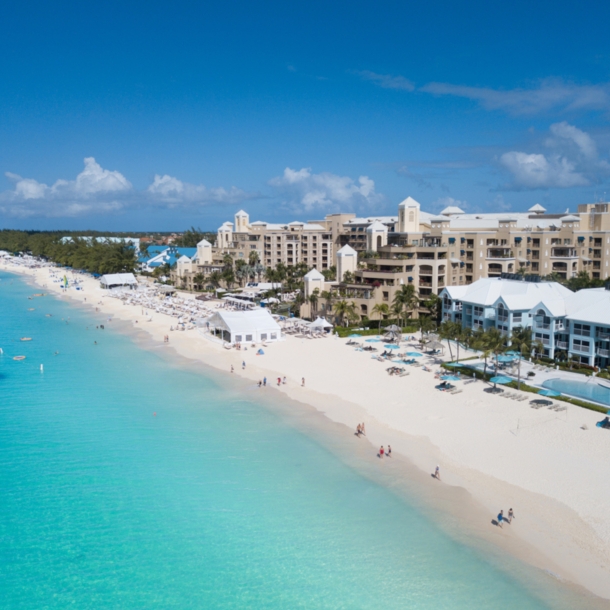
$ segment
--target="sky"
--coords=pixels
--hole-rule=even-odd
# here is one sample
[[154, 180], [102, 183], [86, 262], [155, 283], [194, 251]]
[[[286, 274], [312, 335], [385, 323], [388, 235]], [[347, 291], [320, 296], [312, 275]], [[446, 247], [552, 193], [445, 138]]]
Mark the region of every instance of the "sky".
[[411, 195], [430, 213], [455, 204], [467, 212], [522, 211], [539, 202], [551, 212], [575, 211], [578, 204], [610, 199], [610, 43], [608, 2], [339, 2], [144, 2], [111, 0], [99, 5], [71, 1], [4, 3], [0, 27], [0, 228], [135, 231], [178, 231], [193, 226], [212, 231], [242, 208], [255, 220], [284, 221], [317, 219], [338, 211], [367, 215], [395, 214], [399, 202]]

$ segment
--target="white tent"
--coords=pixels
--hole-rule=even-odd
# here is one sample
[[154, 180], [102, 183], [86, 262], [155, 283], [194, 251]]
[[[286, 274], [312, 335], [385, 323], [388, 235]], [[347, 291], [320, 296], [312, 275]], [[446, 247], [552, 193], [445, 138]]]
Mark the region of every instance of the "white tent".
[[315, 321], [309, 324], [309, 328], [313, 330], [323, 330], [325, 331], [329, 329], [333, 328], [333, 325], [323, 318], [318, 317]]
[[206, 325], [213, 334], [221, 336], [223, 340], [232, 343], [255, 343], [275, 341], [281, 339], [281, 331], [280, 327], [268, 311], [263, 308], [250, 311], [220, 311], [216, 312], [206, 320]]
[[129, 288], [136, 288], [138, 283], [133, 273], [121, 273], [119, 274], [111, 274], [103, 275], [100, 279], [101, 288], [108, 288], [128, 286]]

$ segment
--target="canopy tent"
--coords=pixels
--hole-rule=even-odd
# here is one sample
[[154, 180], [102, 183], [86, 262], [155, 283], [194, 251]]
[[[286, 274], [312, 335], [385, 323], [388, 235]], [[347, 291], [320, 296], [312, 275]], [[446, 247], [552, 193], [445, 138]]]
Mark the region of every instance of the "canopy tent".
[[329, 330], [333, 328], [333, 325], [323, 318], [317, 317], [317, 319], [309, 325], [310, 330], [315, 330], [329, 332]]
[[220, 336], [228, 343], [257, 343], [281, 340], [281, 330], [279, 325], [267, 310], [262, 308], [249, 311], [217, 311], [205, 321], [211, 333]]
[[394, 324], [384, 328], [384, 330], [392, 332], [401, 332], [401, 328]]
[[133, 273], [121, 273], [117, 274], [109, 274], [103, 275], [100, 279], [100, 284], [102, 288], [107, 289], [127, 286], [130, 288], [136, 288], [138, 283]]

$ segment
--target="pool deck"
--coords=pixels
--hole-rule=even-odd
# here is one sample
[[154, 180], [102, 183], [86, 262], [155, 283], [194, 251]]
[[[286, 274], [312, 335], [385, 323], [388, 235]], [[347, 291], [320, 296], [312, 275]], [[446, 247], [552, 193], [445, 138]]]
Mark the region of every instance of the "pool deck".
[[[610, 380], [603, 379], [599, 379], [593, 376], [586, 376], [582, 374], [549, 367], [540, 365], [536, 365], [526, 360], [521, 360], [521, 380], [529, 385], [537, 388], [544, 389], [543, 385], [546, 381], [554, 379], [559, 379], [597, 385], [610, 389]], [[516, 364], [514, 366], [508, 365], [499, 368], [498, 374], [505, 375], [517, 380], [517, 368]], [[604, 407], [610, 408], [608, 404], [599, 402], [589, 398], [581, 397], [561, 392], [566, 396], [592, 403]], [[467, 361], [463, 364], [467, 366], [470, 365], [484, 364], [484, 359]], [[491, 359], [488, 359], [488, 372], [493, 372], [490, 369]], [[530, 370], [536, 374], [532, 377], [527, 377]]]

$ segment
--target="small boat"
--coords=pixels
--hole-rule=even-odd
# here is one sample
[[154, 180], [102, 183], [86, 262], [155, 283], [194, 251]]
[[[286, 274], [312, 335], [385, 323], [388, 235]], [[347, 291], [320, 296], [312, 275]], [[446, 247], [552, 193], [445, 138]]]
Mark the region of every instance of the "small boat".
[[30, 341], [33, 339], [31, 337], [23, 337], [19, 340], [23, 342]]
[[34, 308], [29, 308], [28, 311], [33, 311], [36, 309]]
[[25, 360], [26, 358], [26, 356], [16, 356], [12, 358], [14, 359], [12, 360], [18, 361]]

